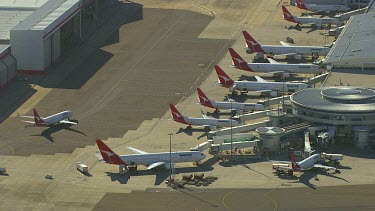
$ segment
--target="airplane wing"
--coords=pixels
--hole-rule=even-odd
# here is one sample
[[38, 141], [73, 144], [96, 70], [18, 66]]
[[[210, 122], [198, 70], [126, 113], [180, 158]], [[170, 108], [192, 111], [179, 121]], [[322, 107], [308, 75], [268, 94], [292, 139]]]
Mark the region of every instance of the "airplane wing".
[[336, 169], [336, 168], [328, 166], [325, 166], [320, 164], [316, 164], [312, 167], [317, 168], [321, 168], [327, 170], [331, 170]]
[[30, 118], [34, 119], [36, 117], [32, 116], [20, 116], [18, 117], [26, 118]]
[[147, 168], [149, 170], [162, 165], [165, 165], [165, 162], [158, 162], [150, 164]]
[[68, 124], [77, 125], [77, 123], [75, 122], [73, 122], [65, 120], [61, 120], [60, 123]]
[[278, 54], [281, 56], [296, 56], [301, 54], [293, 53], [286, 53], [284, 54]]
[[270, 162], [284, 164], [291, 164], [291, 161], [281, 161], [273, 160], [269, 160]]
[[258, 82], [268, 82], [259, 76], [254, 76]]
[[280, 63], [270, 58], [267, 58], [268, 61], [272, 64], [278, 64]]
[[130, 147], [126, 147], [129, 149], [139, 154], [148, 154], [150, 153], [134, 148]]
[[21, 120], [22, 122], [34, 124], [36, 123], [32, 121], [28, 121]]
[[211, 119], [204, 113], [201, 109], [201, 113], [204, 119]]
[[288, 47], [290, 46], [292, 46], [287, 43], [283, 41], [280, 41], [281, 45], [284, 46]]

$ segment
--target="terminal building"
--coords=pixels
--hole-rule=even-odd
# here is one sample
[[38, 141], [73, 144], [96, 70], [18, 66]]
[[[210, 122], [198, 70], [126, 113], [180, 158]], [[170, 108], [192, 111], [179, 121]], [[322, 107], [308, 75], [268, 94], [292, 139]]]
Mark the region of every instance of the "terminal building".
[[375, 1], [372, 1], [369, 5], [364, 14], [360, 14], [352, 16], [349, 20], [340, 34], [331, 50], [327, 56], [324, 60], [324, 62], [328, 70], [335, 69], [354, 69], [361, 70], [368, 69], [372, 70], [375, 69]]

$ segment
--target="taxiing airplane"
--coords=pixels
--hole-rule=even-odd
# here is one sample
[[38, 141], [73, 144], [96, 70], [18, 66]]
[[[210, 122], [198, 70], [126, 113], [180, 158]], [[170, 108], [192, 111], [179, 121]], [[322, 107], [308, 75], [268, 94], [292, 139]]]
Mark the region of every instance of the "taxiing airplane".
[[96, 143], [100, 151], [101, 155], [97, 154], [96, 156], [103, 162], [110, 164], [127, 166], [130, 165], [141, 165], [148, 166], [147, 169], [152, 169], [159, 166], [163, 166], [169, 168], [171, 163], [194, 162], [198, 162], [206, 158], [206, 155], [205, 155], [199, 151], [189, 151], [171, 152], [150, 153], [137, 149], [130, 147], [127, 148], [133, 151], [138, 154], [118, 155], [114, 152], [105, 144], [100, 140], [96, 140]]
[[188, 128], [192, 128], [192, 125], [195, 125], [202, 126], [211, 130], [216, 130], [217, 127], [226, 127], [237, 126], [242, 125], [239, 121], [230, 119], [218, 119], [210, 118], [202, 112], [202, 114], [203, 118], [195, 118], [183, 116], [175, 107], [173, 104], [170, 104], [170, 107], [172, 115], [174, 121], [184, 124], [188, 124]]
[[[319, 168], [327, 170], [336, 170], [336, 168], [328, 166], [325, 166], [319, 163], [321, 162], [320, 154], [315, 154], [301, 161], [297, 162], [293, 154], [290, 155], [291, 161], [271, 161], [277, 163], [275, 167], [274, 166], [274, 170], [283, 170], [296, 172], [300, 172], [314, 168]], [[283, 165], [277, 166], [277, 164], [292, 164], [292, 166], [285, 166]]]
[[44, 118], [39, 116], [39, 115], [36, 110], [37, 109], [33, 109], [34, 116], [21, 116], [19, 117], [28, 118], [32, 118], [35, 120], [33, 121], [28, 121], [20, 120], [27, 123], [35, 124], [33, 125], [35, 126], [39, 126], [39, 127], [55, 125], [60, 124], [70, 124], [75, 125], [78, 123], [70, 121], [69, 122], [69, 118], [73, 115], [72, 111], [67, 110]]
[[313, 25], [319, 27], [325, 24], [341, 25], [343, 23], [340, 19], [336, 18], [324, 18], [306, 17], [298, 17], [294, 16], [289, 12], [285, 6], [282, 6], [282, 8], [284, 20], [286, 20], [290, 22], [301, 24], [308, 24]]
[[200, 88], [197, 88], [200, 104], [206, 107], [213, 108], [214, 108], [216, 112], [220, 112], [219, 108], [220, 109], [231, 110], [243, 112], [244, 111], [261, 111], [266, 109], [266, 107], [264, 104], [256, 103], [243, 103], [233, 102], [233, 100], [228, 98], [229, 102], [221, 102], [210, 100], [203, 92]]
[[298, 8], [315, 12], [319, 13], [320, 12], [330, 13], [331, 12], [346, 12], [350, 10], [351, 8], [345, 5], [328, 5], [310, 4], [306, 4], [302, 1], [304, 0], [297, 0], [295, 4]]
[[245, 48], [247, 52], [257, 52], [255, 53], [261, 52], [268, 55], [274, 55], [287, 56], [285, 57], [290, 58], [301, 59], [303, 55], [304, 56], [325, 56], [329, 53], [330, 49], [329, 47], [315, 46], [292, 46], [285, 42], [281, 41], [280, 40], [281, 45], [262, 45], [257, 42], [248, 32], [244, 31], [243, 30], [243, 35], [245, 39], [246, 43], [246, 47]]
[[229, 47], [229, 51], [232, 59], [232, 67], [242, 70], [253, 72], [261, 72], [271, 74], [275, 76], [281, 76], [287, 79], [290, 75], [290, 73], [299, 73], [318, 74], [322, 73], [323, 69], [319, 65], [313, 64], [291, 64], [279, 63], [273, 59], [267, 58], [271, 63], [248, 63], [233, 49]]
[[228, 90], [233, 93], [237, 90], [244, 92], [257, 92], [262, 93], [268, 95], [275, 98], [278, 94], [278, 92], [294, 92], [302, 90], [308, 88], [308, 85], [304, 83], [279, 82], [269, 82], [258, 76], [255, 77], [257, 81], [233, 81], [219, 66], [215, 65], [215, 69], [218, 77], [219, 85], [230, 89]]

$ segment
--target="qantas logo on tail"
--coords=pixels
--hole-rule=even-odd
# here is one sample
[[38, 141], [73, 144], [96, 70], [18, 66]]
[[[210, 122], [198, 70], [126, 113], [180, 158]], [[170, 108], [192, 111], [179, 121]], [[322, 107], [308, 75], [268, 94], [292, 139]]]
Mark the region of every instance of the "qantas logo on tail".
[[199, 98], [201, 105], [212, 108], [214, 108], [214, 107], [211, 102], [203, 92], [200, 88], [197, 88], [197, 90]]
[[218, 77], [219, 83], [223, 86], [228, 88], [233, 85], [234, 81], [218, 66], [216, 65], [214, 66]]
[[33, 109], [34, 117], [35, 125], [38, 126], [45, 126], [46, 124], [44, 120], [40, 117], [36, 110], [37, 109]]
[[253, 71], [248, 65], [246, 61], [244, 60], [243, 59], [233, 48], [229, 48], [229, 50], [232, 60], [234, 66], [238, 69], [244, 70], [248, 71], [253, 72]]
[[262, 48], [260, 44], [258, 43], [257, 42], [248, 32], [244, 31], [243, 30], [243, 35], [245, 39], [247, 47], [255, 51], [256, 52], [261, 52], [266, 53]]
[[173, 120], [180, 123], [187, 124], [186, 120], [184, 118], [180, 113], [175, 107], [173, 104], [170, 104], [171, 113], [172, 113]]
[[296, 6], [301, 9], [308, 10], [308, 9], [302, 0], [297, 0], [296, 2]]
[[285, 6], [282, 6], [283, 16], [285, 20], [292, 22], [297, 23], [293, 15], [290, 14], [290, 13]]
[[301, 169], [301, 168], [296, 161], [296, 160], [293, 154], [291, 152], [290, 157], [290, 158], [292, 162], [292, 169], [295, 171], [300, 171]]
[[105, 144], [100, 140], [98, 140], [100, 139], [96, 140], [97, 145], [103, 158], [103, 159], [106, 163], [118, 165], [128, 165], [115, 153]]

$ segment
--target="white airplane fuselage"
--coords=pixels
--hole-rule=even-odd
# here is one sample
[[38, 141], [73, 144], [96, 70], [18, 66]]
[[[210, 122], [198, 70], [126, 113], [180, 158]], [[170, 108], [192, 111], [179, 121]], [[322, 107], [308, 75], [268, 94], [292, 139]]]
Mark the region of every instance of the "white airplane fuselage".
[[302, 170], [313, 168], [315, 164], [320, 163], [320, 154], [315, 154], [301, 161], [297, 162], [296, 163], [300, 166]]
[[230, 87], [230, 91], [232, 92], [236, 90], [245, 91], [257, 91], [268, 90], [275, 91], [290, 92], [294, 92], [302, 90], [308, 88], [308, 85], [304, 83], [276, 82], [267, 82], [239, 81], [235, 81], [233, 85]]
[[52, 125], [60, 123], [60, 121], [68, 119], [72, 116], [73, 113], [71, 111], [67, 110], [68, 111], [64, 111], [47, 117], [43, 118], [41, 118], [46, 124], [47, 125]]
[[187, 124], [192, 125], [210, 125], [220, 127], [226, 127], [237, 126], [241, 125], [238, 121], [229, 119], [213, 119], [209, 118], [209, 119], [204, 118], [200, 118], [184, 117], [184, 121], [185, 120]]
[[294, 17], [295, 21], [300, 23], [303, 24], [311, 24], [319, 26], [327, 24], [339, 25], [342, 24], [342, 21], [336, 18], [323, 18], [305, 17]]
[[278, 55], [291, 53], [295, 53], [301, 55], [305, 55], [310, 56], [314, 54], [318, 54], [320, 56], [326, 56], [330, 50], [331, 49], [327, 47], [315, 46], [291, 46], [271, 45], [262, 45], [261, 47], [264, 52], [265, 50], [266, 54], [269, 54]]
[[[162, 162], [169, 163], [170, 161], [170, 153], [168, 152], [163, 152], [159, 153], [137, 154], [123, 155], [119, 156], [121, 160], [123, 160], [126, 164], [131, 165], [145, 165], [145, 166], [158, 162]], [[172, 152], [171, 155], [171, 162], [173, 163], [192, 162], [196, 162], [202, 160], [206, 157], [204, 154], [199, 151], [182, 151], [180, 152]]]
[[274, 72], [283, 71], [283, 72], [300, 73], [319, 74], [323, 71], [319, 65], [311, 64], [287, 64], [281, 63], [277, 64], [271, 63], [248, 63], [248, 66], [255, 72], [262, 72], [266, 73], [269, 72]]
[[218, 109], [233, 110], [252, 111], [261, 111], [266, 109], [264, 105], [263, 104], [253, 103], [247, 103], [229, 102], [221, 102], [211, 101], [212, 106]]
[[311, 11], [317, 12], [318, 11], [323, 11], [328, 13], [331, 12], [335, 11], [340, 12], [346, 12], [350, 10], [350, 8], [344, 5], [325, 5], [309, 4], [305, 4], [306, 8]]

